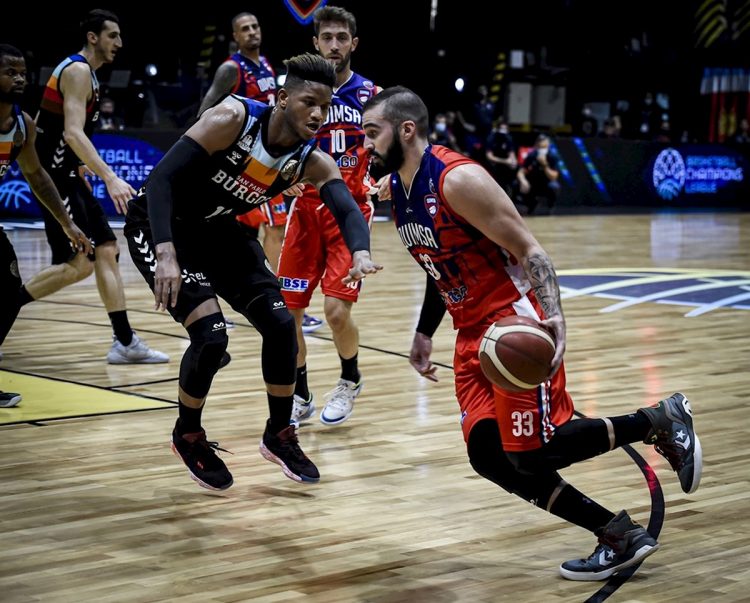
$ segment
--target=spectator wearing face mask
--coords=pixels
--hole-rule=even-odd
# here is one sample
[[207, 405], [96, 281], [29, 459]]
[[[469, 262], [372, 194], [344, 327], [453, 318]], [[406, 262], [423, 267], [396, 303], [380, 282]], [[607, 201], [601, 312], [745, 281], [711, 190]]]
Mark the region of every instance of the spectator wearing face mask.
[[430, 144], [444, 146], [458, 152], [462, 152], [448, 122], [448, 117], [442, 113], [435, 114], [435, 116], [431, 132], [428, 137]]
[[559, 173], [557, 156], [550, 151], [550, 138], [542, 133], [537, 138], [533, 149], [526, 157], [517, 174], [522, 202], [527, 206], [527, 215], [533, 215], [540, 202], [545, 201], [551, 213], [555, 203], [557, 194]]
[[515, 146], [506, 120], [501, 117], [496, 121], [492, 130], [487, 138], [485, 156], [493, 176], [503, 189], [511, 196], [511, 190], [516, 177], [516, 172], [518, 164]]

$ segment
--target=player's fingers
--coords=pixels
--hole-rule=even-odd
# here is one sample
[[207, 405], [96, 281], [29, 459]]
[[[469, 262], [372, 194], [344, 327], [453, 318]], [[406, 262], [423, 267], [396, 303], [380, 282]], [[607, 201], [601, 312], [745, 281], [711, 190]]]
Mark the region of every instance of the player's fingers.
[[170, 297], [169, 301], [172, 308], [176, 306], [178, 294], [180, 289], [180, 282], [181, 282], [179, 278], [173, 279], [170, 285], [169, 295]]

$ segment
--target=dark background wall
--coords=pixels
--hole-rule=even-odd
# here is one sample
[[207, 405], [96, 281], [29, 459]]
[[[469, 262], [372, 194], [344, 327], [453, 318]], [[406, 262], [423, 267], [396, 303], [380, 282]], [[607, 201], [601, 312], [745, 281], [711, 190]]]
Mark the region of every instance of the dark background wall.
[[[585, 0], [540, 0], [524, 2], [481, 0], [439, 0], [434, 32], [430, 28], [430, 0], [374, 1], [339, 0], [330, 2], [353, 10], [359, 21], [360, 46], [353, 62], [355, 70], [383, 85], [405, 84], [423, 95], [433, 111], [456, 107], [470, 98], [479, 83], [489, 83], [498, 52], [518, 47], [530, 53], [534, 66], [526, 72], [507, 75], [566, 87], [568, 117], [572, 120], [584, 102], [626, 99], [637, 102], [647, 90], [658, 90], [671, 95], [673, 121], [693, 120], [702, 64], [748, 63], [748, 53], [740, 53], [736, 44], [731, 49], [696, 52], [693, 48], [694, 4], [691, 0], [639, 0], [608, 2]], [[170, 110], [199, 101], [201, 84], [195, 71], [207, 26], [216, 26], [216, 33], [226, 38], [215, 42], [213, 61], [209, 74], [226, 54], [232, 15], [247, 9], [258, 15], [264, 34], [263, 51], [276, 67], [287, 57], [311, 49], [312, 25], [302, 26], [294, 19], [282, 0], [215, 3], [201, 10], [186, 10], [176, 3], [77, 3], [75, 10], [56, 2], [42, 12], [36, 3], [17, 3], [0, 25], [0, 39], [31, 53], [30, 68], [33, 73], [81, 47], [76, 27], [81, 14], [93, 7], [109, 8], [120, 16], [125, 45], [113, 68], [132, 70], [132, 81], [144, 80], [144, 66], [151, 62], [159, 67], [160, 99]], [[466, 91], [460, 99], [452, 87], [457, 76], [467, 79]], [[28, 104], [38, 103], [38, 88], [29, 90]], [[107, 81], [107, 68], [102, 68], [102, 80]]]

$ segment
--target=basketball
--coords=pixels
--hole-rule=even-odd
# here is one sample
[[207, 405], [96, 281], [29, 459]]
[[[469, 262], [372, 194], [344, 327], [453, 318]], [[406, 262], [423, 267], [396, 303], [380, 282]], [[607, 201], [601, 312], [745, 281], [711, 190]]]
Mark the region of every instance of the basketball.
[[486, 377], [494, 384], [508, 391], [521, 392], [535, 388], [547, 378], [551, 369], [551, 363], [555, 350], [555, 343], [550, 333], [535, 320], [523, 316], [513, 315], [498, 320], [485, 331], [480, 345], [479, 356], [481, 367]]

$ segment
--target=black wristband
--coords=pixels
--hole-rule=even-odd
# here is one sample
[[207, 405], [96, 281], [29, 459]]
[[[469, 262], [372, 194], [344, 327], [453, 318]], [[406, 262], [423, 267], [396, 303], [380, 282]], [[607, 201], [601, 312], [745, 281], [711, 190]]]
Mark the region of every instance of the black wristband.
[[432, 339], [432, 337], [440, 324], [446, 311], [446, 307], [442, 297], [433, 278], [428, 275], [426, 285], [424, 298], [416, 331]]
[[363, 215], [342, 179], [334, 179], [324, 184], [320, 190], [320, 196], [325, 205], [330, 209], [338, 224], [349, 251], [353, 254], [357, 251], [363, 250], [370, 251], [370, 233], [368, 225]]

